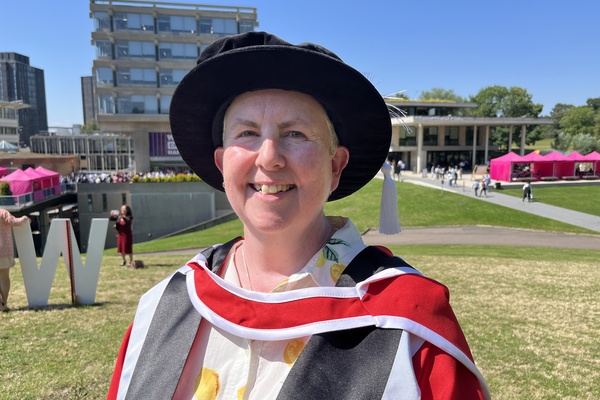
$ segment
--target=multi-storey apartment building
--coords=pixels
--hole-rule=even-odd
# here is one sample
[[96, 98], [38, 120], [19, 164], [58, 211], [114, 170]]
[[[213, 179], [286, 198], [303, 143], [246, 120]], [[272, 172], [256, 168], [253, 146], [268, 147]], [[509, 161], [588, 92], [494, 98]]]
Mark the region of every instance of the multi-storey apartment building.
[[[29, 106], [15, 108], [18, 124], [16, 133], [20, 145], [29, 145], [29, 137], [46, 132], [48, 128], [46, 104], [44, 71], [30, 65], [29, 57], [13, 52], [0, 52], [0, 101], [7, 103], [21, 102]], [[6, 106], [6, 114], [11, 115], [10, 109]]]
[[144, 171], [156, 167], [185, 167], [171, 137], [168, 119], [168, 112], [172, 94], [176, 86], [185, 74], [193, 68], [201, 51], [219, 37], [251, 31], [258, 25], [256, 8], [179, 3], [159, 1], [136, 1], [90, 0], [90, 15], [94, 22], [92, 42], [96, 49], [96, 58], [93, 63], [92, 74], [94, 78], [98, 112], [96, 116], [101, 131], [122, 133], [133, 137], [135, 145], [135, 170]]
[[6, 101], [0, 100], [0, 142], [5, 141], [13, 145], [19, 145], [19, 131], [20, 129], [18, 115], [18, 110], [19, 110], [31, 107], [21, 101]]

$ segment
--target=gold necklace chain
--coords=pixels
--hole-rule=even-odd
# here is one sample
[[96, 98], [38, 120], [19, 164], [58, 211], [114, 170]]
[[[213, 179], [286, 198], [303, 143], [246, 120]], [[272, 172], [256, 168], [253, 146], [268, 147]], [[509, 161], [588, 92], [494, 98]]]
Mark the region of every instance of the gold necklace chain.
[[250, 290], [252, 291], [253, 290], [251, 281], [248, 268], [246, 262], [246, 258], [244, 250], [245, 246], [245, 241], [244, 241], [241, 246], [241, 250], [243, 259], [243, 263]]

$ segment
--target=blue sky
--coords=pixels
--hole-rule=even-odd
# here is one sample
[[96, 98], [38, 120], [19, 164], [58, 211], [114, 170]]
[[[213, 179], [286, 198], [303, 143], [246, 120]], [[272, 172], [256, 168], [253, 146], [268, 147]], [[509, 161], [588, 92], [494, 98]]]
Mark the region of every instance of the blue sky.
[[[421, 92], [437, 87], [448, 89], [463, 97], [474, 95], [483, 87], [495, 85], [524, 87], [533, 97], [533, 101], [544, 105], [543, 114], [547, 116], [557, 102], [583, 106], [588, 98], [600, 97], [600, 26], [597, 21], [600, 10], [600, 0], [576, 0], [569, 2], [553, 0], [469, 0], [450, 2], [446, 0], [413, 1], [399, 0], [385, 0], [366, 2], [330, 0], [223, 0], [194, 3], [249, 6], [258, 8], [259, 30], [269, 31], [292, 43], [315, 42], [327, 47], [369, 78], [383, 95], [403, 91], [411, 98], [416, 98]], [[48, 126], [70, 126], [83, 122], [80, 77], [90, 75], [95, 52], [91, 44], [92, 21], [89, 17], [89, 2], [85, 0], [0, 0], [0, 52], [13, 51], [29, 56], [31, 65], [45, 70]]]

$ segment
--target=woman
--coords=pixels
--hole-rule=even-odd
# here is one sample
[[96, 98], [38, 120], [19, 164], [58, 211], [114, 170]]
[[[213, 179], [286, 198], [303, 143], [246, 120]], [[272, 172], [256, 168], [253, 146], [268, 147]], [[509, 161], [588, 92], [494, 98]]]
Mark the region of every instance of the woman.
[[126, 254], [129, 258], [129, 265], [133, 264], [133, 252], [132, 248], [133, 242], [132, 223], [133, 217], [131, 207], [123, 204], [118, 213], [113, 214], [110, 219], [116, 221], [115, 227], [117, 231], [117, 251], [122, 257], [122, 261], [120, 265], [123, 266], [127, 265], [126, 262]]
[[15, 265], [14, 256], [14, 247], [12, 235], [12, 227], [21, 225], [27, 221], [29, 221], [29, 217], [25, 216], [18, 218], [14, 217], [10, 212], [0, 207], [0, 311], [5, 312], [9, 311], [8, 300], [11, 285], [10, 276], [10, 269]]
[[328, 398], [439, 398], [479, 399], [488, 397], [485, 381], [473, 363], [469, 348], [447, 301], [446, 288], [428, 279], [389, 252], [365, 245], [356, 227], [346, 218], [324, 216], [324, 203], [351, 195], [375, 176], [388, 155], [392, 127], [385, 102], [368, 80], [328, 50], [313, 44], [292, 45], [268, 33], [253, 32], [219, 39], [203, 51], [196, 67], [182, 80], [171, 101], [170, 119], [172, 132], [183, 160], [208, 184], [224, 192], [244, 225], [244, 237], [211, 247], [144, 295], [121, 349], [107, 398], [249, 399]]

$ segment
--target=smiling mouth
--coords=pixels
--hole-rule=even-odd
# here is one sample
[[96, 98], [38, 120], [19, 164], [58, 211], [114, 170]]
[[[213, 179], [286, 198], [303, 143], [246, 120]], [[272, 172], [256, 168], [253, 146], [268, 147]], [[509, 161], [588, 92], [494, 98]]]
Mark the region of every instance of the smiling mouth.
[[264, 185], [255, 184], [251, 185], [256, 191], [261, 193], [262, 194], [275, 194], [281, 192], [285, 192], [295, 188], [297, 186], [293, 185]]

